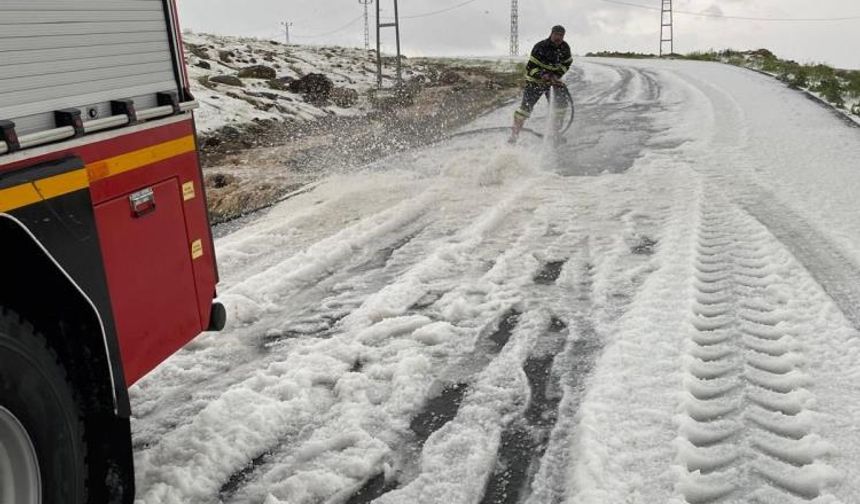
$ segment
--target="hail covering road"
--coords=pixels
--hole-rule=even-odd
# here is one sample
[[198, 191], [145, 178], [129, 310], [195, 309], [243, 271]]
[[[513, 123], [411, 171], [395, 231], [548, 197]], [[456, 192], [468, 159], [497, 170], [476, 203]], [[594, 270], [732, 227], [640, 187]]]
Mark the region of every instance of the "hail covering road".
[[[577, 104], [577, 121], [558, 150], [529, 138], [510, 148], [501, 135], [468, 135], [379, 162], [358, 172], [329, 177], [313, 190], [290, 199], [216, 242], [222, 278], [220, 293], [231, 315], [225, 332], [201, 336], [131, 389], [138, 501], [146, 503], [687, 503], [853, 503], [860, 494], [860, 241], [860, 132], [821, 106], [766, 75], [708, 62], [588, 60], [580, 61], [567, 77]], [[473, 127], [508, 125], [514, 105], [481, 118]], [[544, 122], [538, 110], [530, 125], [538, 130]]]

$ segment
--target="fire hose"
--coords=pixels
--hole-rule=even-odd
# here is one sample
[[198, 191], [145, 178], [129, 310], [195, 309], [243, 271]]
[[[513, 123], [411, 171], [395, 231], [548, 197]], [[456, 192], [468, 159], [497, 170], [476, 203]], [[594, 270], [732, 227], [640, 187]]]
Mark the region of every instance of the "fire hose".
[[[555, 89], [559, 90], [566, 98], [569, 105], [570, 114], [568, 119], [563, 128], [559, 130], [559, 135], [566, 133], [571, 127], [575, 118], [575, 108], [572, 96], [568, 88], [563, 82], [559, 85], [555, 85]], [[510, 131], [511, 127], [508, 126], [504, 127], [493, 127], [474, 129], [456, 133], [448, 136], [450, 138], [470, 135], [474, 134], [495, 132], [504, 131]], [[521, 131], [530, 133], [539, 138], [543, 138], [544, 134], [538, 132], [528, 128], [522, 128]]]

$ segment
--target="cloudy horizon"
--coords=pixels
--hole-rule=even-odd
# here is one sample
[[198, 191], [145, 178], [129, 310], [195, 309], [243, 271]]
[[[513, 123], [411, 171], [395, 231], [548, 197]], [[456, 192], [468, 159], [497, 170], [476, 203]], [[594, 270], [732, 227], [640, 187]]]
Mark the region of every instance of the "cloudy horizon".
[[[675, 0], [675, 51], [681, 53], [729, 48], [741, 50], [767, 48], [781, 57], [807, 63], [824, 63], [843, 68], [860, 68], [860, 54], [857, 50], [860, 27], [860, 5], [849, 0], [832, 0], [818, 4], [796, 0]], [[291, 42], [303, 44], [364, 46], [363, 6], [356, 0], [283, 1], [267, 0], [247, 0], [240, 4], [234, 0], [178, 0], [183, 26], [193, 31], [284, 40], [285, 35], [281, 23], [291, 22]], [[526, 54], [533, 44], [547, 36], [550, 26], [561, 23], [567, 27], [569, 40], [576, 54], [605, 50], [657, 53], [659, 49], [660, 2], [656, 0], [519, 0], [519, 53]], [[510, 2], [497, 0], [399, 0], [403, 54], [414, 56], [495, 56], [508, 54], [510, 26]], [[382, 38], [384, 51], [394, 51], [393, 30], [385, 30]], [[393, 15], [393, 0], [382, 0], [384, 18]], [[371, 46], [375, 46], [374, 8], [371, 4]]]

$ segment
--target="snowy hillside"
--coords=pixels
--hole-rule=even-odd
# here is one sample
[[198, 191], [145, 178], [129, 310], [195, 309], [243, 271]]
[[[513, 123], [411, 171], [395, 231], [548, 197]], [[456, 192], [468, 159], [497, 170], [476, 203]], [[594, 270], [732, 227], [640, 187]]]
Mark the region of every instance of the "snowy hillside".
[[[305, 46], [285, 46], [279, 43], [254, 39], [197, 34], [185, 34], [184, 40], [193, 93], [202, 106], [197, 115], [199, 127], [204, 133], [230, 123], [249, 123], [252, 119], [291, 120], [307, 120], [331, 114], [350, 114], [356, 111], [332, 104], [319, 104], [307, 103], [300, 93], [291, 92], [288, 87], [290, 82], [310, 73], [325, 73], [340, 89], [352, 89], [360, 94], [371, 88], [375, 81], [375, 56], [362, 50], [341, 48], [316, 48]], [[239, 77], [241, 70], [254, 69], [247, 77]], [[352, 106], [357, 108], [368, 106], [365, 101]]]
[[[202, 34], [184, 34], [184, 44], [193, 94], [202, 105], [197, 115], [199, 129], [206, 134], [227, 124], [240, 125], [261, 120], [290, 121], [305, 121], [330, 116], [349, 116], [362, 115], [370, 111], [369, 92], [376, 87], [377, 62], [375, 52], [353, 48], [293, 45], [286, 45], [273, 41]], [[409, 85], [436, 82], [440, 76], [440, 64], [431, 60], [416, 62], [403, 58], [403, 80]], [[331, 81], [333, 89], [323, 97], [291, 89], [300, 80], [310, 74], [321, 74]], [[390, 87], [397, 75], [394, 58], [384, 57], [384, 87]], [[457, 64], [453, 59], [446, 64]]]
[[[629, 61], [590, 59], [577, 62], [568, 78], [577, 103], [577, 122], [557, 150], [530, 136], [510, 147], [501, 134], [464, 136], [380, 160], [361, 171], [327, 178], [216, 241], [222, 279], [219, 291], [232, 317], [224, 333], [203, 335], [131, 389], [138, 500], [147, 504], [260, 503], [534, 504], [855, 503], [860, 490], [860, 234], [860, 131], [772, 78], [731, 66], [687, 61]], [[514, 104], [483, 117], [467, 128], [508, 125]], [[540, 131], [547, 113], [540, 107], [529, 125]]]

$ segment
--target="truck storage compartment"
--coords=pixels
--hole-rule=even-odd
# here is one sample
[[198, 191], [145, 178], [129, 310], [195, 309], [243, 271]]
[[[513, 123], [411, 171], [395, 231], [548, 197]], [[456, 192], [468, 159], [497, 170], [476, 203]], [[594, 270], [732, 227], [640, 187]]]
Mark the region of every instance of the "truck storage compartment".
[[186, 230], [181, 187], [176, 177], [96, 205], [95, 211], [127, 383], [132, 384], [156, 364], [176, 351], [202, 331], [198, 307], [192, 260], [199, 243], [190, 243]]
[[81, 109], [83, 121], [112, 115], [111, 100], [133, 99], [136, 109], [157, 107], [157, 92], [179, 92], [180, 78], [176, 72], [175, 55], [171, 47], [168, 21], [163, 0], [1, 0], [0, 5], [0, 120], [13, 121], [20, 136], [57, 127], [53, 111], [71, 108]]

